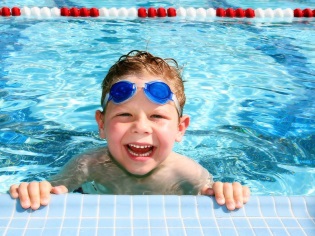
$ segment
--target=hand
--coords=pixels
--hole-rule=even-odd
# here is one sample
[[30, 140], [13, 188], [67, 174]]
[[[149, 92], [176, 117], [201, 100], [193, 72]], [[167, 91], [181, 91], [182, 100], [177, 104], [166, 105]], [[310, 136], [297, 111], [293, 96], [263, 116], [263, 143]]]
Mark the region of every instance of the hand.
[[36, 210], [42, 205], [47, 205], [50, 201], [50, 193], [59, 194], [67, 193], [69, 191], [68, 190], [65, 186], [61, 185], [61, 186], [52, 187], [50, 183], [46, 181], [41, 182], [21, 183], [20, 185], [16, 185], [16, 184], [11, 186], [9, 191], [12, 198], [17, 199], [19, 197], [21, 206], [25, 209], [30, 208], [34, 210]]
[[250, 195], [250, 191], [248, 187], [244, 186], [237, 182], [232, 183], [234, 184], [229, 183], [215, 182], [212, 187], [213, 188], [205, 188], [200, 192], [204, 195], [208, 195], [215, 196], [216, 200], [219, 205], [222, 205], [226, 204], [227, 209], [230, 210], [238, 209], [248, 202]]

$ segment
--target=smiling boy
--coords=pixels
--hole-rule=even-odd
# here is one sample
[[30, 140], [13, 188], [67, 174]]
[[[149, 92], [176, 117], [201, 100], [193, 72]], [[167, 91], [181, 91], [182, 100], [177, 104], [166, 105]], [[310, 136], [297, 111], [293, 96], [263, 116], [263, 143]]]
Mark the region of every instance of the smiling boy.
[[102, 84], [102, 96], [101, 103], [104, 111], [97, 110], [95, 115], [100, 137], [107, 140], [107, 146], [81, 155], [70, 160], [58, 174], [49, 181], [26, 183], [11, 186], [10, 193], [13, 198], [20, 198], [22, 207], [27, 208], [38, 209], [40, 205], [48, 205], [51, 193], [59, 194], [69, 192], [81, 187], [85, 193], [130, 194], [195, 194], [215, 195], [218, 204], [226, 204], [228, 209], [232, 210], [240, 207], [247, 202], [250, 194], [249, 189], [237, 183], [229, 183], [213, 182], [211, 174], [199, 164], [191, 159], [172, 151], [175, 142], [180, 142], [190, 122], [190, 117], [182, 114], [185, 101], [184, 87], [179, 68], [175, 60], [156, 57], [147, 52], [139, 51], [133, 51], [118, 60], [110, 69]]

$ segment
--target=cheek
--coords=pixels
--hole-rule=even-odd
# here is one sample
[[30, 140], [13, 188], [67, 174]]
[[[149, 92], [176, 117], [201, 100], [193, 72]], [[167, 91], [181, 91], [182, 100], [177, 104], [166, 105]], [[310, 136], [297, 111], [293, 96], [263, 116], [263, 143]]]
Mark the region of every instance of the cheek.
[[160, 142], [167, 143], [174, 143], [177, 136], [178, 131], [177, 124], [168, 124], [168, 125], [157, 128], [156, 131], [159, 135]]
[[122, 126], [118, 124], [111, 122], [113, 123], [110, 122], [106, 123], [105, 124], [105, 133], [108, 140], [115, 140], [119, 138], [122, 134], [124, 131]]

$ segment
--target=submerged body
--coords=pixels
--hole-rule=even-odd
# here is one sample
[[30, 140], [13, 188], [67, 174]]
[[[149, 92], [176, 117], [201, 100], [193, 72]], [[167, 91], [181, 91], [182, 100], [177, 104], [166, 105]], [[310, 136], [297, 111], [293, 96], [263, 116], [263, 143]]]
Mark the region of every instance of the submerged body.
[[135, 194], [139, 195], [160, 194], [191, 195], [201, 194], [201, 190], [206, 187], [211, 188], [213, 183], [212, 175], [204, 168], [193, 160], [189, 158], [176, 153], [172, 152], [170, 156], [166, 159], [155, 169], [143, 176], [134, 175], [129, 173], [116, 162], [111, 156], [107, 148], [100, 148], [86, 153], [74, 158], [68, 162], [60, 173], [52, 177], [50, 181], [53, 186], [65, 185], [69, 191], [73, 191], [82, 186], [83, 193], [102, 194]]

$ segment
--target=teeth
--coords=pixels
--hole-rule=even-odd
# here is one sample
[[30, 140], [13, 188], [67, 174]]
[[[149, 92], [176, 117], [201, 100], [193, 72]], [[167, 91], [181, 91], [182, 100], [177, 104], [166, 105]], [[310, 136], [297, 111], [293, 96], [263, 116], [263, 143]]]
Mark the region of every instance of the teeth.
[[141, 146], [139, 145], [129, 144], [129, 146], [137, 148], [141, 148], [142, 149], [147, 148], [151, 148], [152, 146], [151, 145], [147, 145]]
[[152, 150], [151, 150], [146, 153], [139, 154], [137, 153], [132, 152], [134, 151], [128, 150], [133, 156], [139, 156], [144, 157], [149, 156], [152, 152]]

